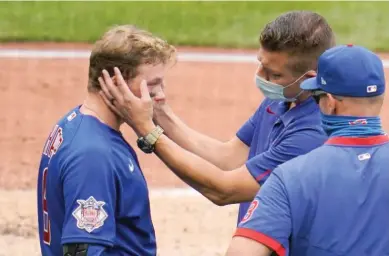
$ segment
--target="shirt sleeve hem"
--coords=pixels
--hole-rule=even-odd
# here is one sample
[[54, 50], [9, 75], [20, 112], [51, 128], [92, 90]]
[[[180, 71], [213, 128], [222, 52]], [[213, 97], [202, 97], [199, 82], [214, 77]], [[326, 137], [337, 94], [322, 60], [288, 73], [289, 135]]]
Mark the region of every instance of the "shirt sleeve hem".
[[238, 236], [248, 238], [256, 241], [268, 247], [278, 254], [278, 256], [286, 256], [286, 251], [284, 247], [279, 242], [272, 238], [262, 233], [258, 232], [257, 231], [245, 228], [238, 228], [233, 237]]
[[244, 136], [238, 131], [236, 134], [236, 135], [246, 146], [250, 147], [251, 145], [251, 140], [246, 138], [244, 138]]
[[246, 163], [246, 166], [249, 172], [256, 181], [257, 181], [260, 186], [262, 186], [271, 173], [272, 171], [273, 170], [268, 170], [260, 169], [264, 171], [260, 172], [257, 171], [255, 166], [248, 161]]
[[74, 236], [70, 237], [63, 237], [61, 241], [62, 243], [62, 245], [69, 243], [91, 243], [98, 244], [110, 247], [113, 247], [114, 245], [113, 241], [108, 240], [104, 239], [93, 238], [80, 236]]

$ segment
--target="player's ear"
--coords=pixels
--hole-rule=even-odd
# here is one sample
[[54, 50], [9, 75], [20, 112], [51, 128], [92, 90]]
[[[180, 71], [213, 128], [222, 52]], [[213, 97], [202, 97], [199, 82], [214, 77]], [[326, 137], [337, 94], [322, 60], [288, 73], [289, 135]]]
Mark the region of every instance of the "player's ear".
[[327, 114], [332, 115], [336, 115], [337, 111], [338, 105], [337, 99], [332, 95], [328, 93], [327, 94], [326, 106]]

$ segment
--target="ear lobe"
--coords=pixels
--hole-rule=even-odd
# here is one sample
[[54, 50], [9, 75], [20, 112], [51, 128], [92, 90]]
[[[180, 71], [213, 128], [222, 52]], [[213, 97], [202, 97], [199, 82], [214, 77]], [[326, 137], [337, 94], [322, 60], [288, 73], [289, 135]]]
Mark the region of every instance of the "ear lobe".
[[335, 114], [336, 112], [336, 100], [331, 94], [327, 93], [326, 95], [327, 99], [326, 104], [327, 102], [326, 106], [327, 104], [327, 109], [331, 110], [330, 111], [330, 114]]

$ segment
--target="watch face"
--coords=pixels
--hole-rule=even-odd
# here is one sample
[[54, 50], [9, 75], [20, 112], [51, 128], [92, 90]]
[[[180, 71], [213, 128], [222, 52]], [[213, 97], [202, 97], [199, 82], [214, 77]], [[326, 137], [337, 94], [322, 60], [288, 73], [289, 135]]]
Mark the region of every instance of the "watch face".
[[154, 146], [149, 144], [143, 137], [139, 138], [138, 137], [137, 144], [138, 146], [143, 152], [148, 153], [152, 153], [154, 149]]

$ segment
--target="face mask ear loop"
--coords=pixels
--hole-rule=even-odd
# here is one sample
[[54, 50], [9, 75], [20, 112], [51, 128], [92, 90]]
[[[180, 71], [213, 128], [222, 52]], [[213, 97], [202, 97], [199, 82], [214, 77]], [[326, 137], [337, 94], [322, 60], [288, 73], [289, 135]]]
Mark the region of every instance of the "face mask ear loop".
[[[308, 73], [310, 71], [307, 71], [303, 74], [293, 82], [290, 84], [284, 87], [284, 89], [285, 89], [295, 84], [296, 83]], [[304, 91], [302, 88], [299, 93], [295, 96], [291, 98], [284, 97], [288, 100], [286, 101], [296, 101], [297, 99]]]

